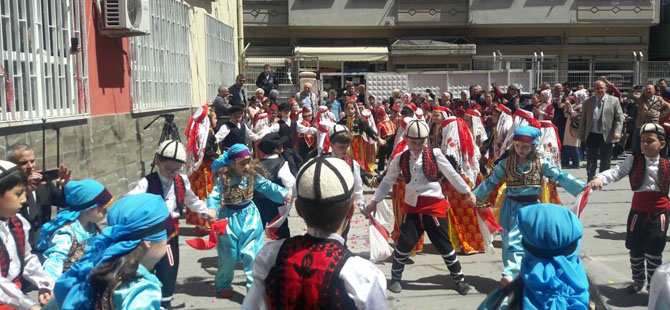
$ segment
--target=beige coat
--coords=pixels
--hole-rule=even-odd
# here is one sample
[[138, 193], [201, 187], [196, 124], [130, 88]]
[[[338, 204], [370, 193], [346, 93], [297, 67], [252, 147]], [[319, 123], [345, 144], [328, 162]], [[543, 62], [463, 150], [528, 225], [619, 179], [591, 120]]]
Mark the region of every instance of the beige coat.
[[[612, 143], [619, 140], [613, 138], [616, 133], [620, 134], [623, 128], [624, 118], [623, 112], [618, 98], [610, 95], [606, 94], [602, 113], [602, 126], [601, 130], [606, 143]], [[582, 104], [582, 113], [580, 118], [579, 135], [580, 140], [586, 142], [591, 131], [593, 120], [593, 116], [596, 100], [596, 96], [591, 96]]]

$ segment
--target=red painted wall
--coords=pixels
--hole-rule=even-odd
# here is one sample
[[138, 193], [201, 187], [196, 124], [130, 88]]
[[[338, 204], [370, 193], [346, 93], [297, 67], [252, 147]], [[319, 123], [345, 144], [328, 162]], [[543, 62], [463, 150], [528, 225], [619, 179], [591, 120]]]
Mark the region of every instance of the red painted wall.
[[112, 38], [100, 35], [98, 31], [95, 2], [91, 0], [86, 0], [88, 6], [86, 11], [88, 24], [88, 47], [87, 45], [89, 72], [89, 99], [92, 116], [125, 113], [131, 112], [130, 80], [129, 45], [127, 38]]

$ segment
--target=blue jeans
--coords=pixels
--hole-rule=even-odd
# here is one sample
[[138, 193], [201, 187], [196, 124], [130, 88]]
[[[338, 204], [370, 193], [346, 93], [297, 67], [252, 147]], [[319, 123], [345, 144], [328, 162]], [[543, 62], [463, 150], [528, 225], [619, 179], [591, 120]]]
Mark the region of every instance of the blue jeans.
[[564, 152], [566, 159], [565, 166], [563, 167], [570, 168], [579, 168], [580, 166], [580, 159], [581, 157], [579, 148], [574, 146], [564, 146]]

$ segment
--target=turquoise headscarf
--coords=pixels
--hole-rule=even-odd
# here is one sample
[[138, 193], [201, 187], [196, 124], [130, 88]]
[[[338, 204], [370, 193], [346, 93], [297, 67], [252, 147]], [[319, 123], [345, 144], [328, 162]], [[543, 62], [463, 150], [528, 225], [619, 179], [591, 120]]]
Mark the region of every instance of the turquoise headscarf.
[[163, 199], [157, 195], [143, 193], [122, 198], [112, 206], [107, 215], [107, 219], [109, 226], [103, 229], [102, 233], [89, 239], [85, 254], [71, 269], [57, 280], [54, 291], [56, 300], [62, 310], [82, 310], [94, 308], [94, 298], [89, 279], [92, 270], [103, 262], [125, 254], [136, 248], [142, 240], [157, 242], [168, 239], [165, 228], [165, 222], [170, 213]]
[[514, 132], [513, 141], [519, 141], [535, 145], [539, 145], [539, 139], [541, 135], [541, 131], [537, 128], [529, 126], [519, 126]]
[[215, 172], [221, 168], [221, 167], [228, 166], [235, 161], [239, 159], [252, 156], [249, 149], [246, 145], [238, 143], [231, 146], [222, 156], [215, 160], [212, 166], [212, 171]]
[[37, 245], [37, 249], [41, 251], [45, 251], [51, 238], [53, 233], [61, 227], [73, 221], [77, 220], [81, 213], [87, 210], [106, 205], [112, 200], [112, 196], [106, 188], [100, 183], [94, 180], [88, 179], [80, 181], [71, 181], [66, 184], [64, 188], [67, 209], [62, 211], [51, 221], [43, 225], [40, 234]]
[[580, 242], [583, 232], [583, 228], [579, 219], [565, 207], [552, 204], [537, 204], [520, 209], [517, 216], [519, 229], [522, 236], [525, 254], [521, 267], [521, 275], [525, 283], [523, 309], [528, 310], [542, 309], [547, 310], [587, 310], [589, 305], [589, 283], [578, 254], [580, 249]]

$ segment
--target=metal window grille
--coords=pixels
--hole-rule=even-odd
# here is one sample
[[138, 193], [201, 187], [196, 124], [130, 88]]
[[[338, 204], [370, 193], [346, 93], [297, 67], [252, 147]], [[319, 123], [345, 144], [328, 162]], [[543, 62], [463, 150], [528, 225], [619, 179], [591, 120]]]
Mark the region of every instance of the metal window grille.
[[219, 85], [232, 85], [234, 81], [235, 67], [234, 36], [234, 31], [232, 27], [210, 16], [206, 16], [206, 23], [207, 69], [207, 96], [213, 100], [218, 91]]
[[133, 112], [139, 112], [178, 107], [190, 106], [191, 96], [191, 78], [189, 48], [189, 37], [188, 6], [183, 3], [173, 0], [151, 0], [150, 5], [152, 13], [152, 25], [150, 35], [130, 38], [131, 59]]
[[[84, 115], [89, 113], [88, 90], [87, 40], [87, 28], [85, 9], [87, 0], [0, 0], [0, 50], [2, 57], [0, 72], [0, 124], [9, 125], [20, 123], [31, 123], [45, 118], [49, 119]], [[71, 43], [77, 39], [79, 49], [74, 50]]]

